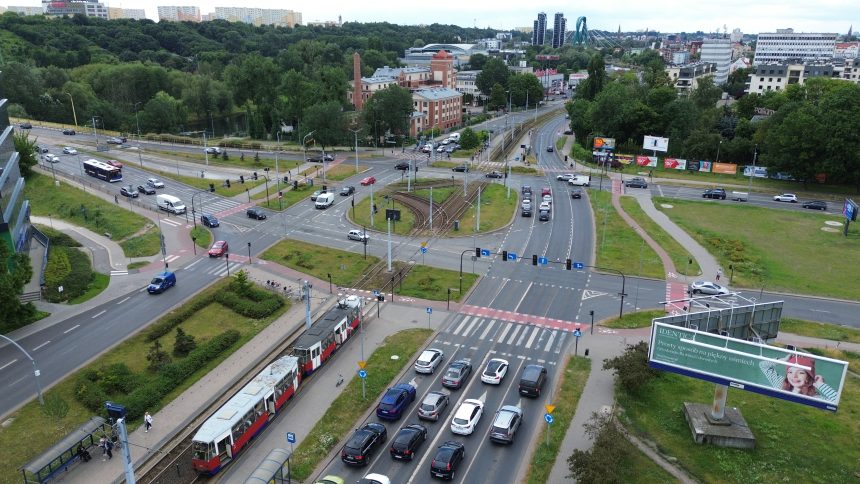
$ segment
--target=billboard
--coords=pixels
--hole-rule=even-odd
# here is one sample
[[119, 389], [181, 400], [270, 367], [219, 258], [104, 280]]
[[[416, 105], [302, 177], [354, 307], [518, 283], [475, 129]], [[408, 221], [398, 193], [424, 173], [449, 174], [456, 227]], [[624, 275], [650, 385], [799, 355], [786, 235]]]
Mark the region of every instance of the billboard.
[[668, 146], [669, 138], [664, 138], [658, 137], [645, 135], [643, 142], [643, 150], [650, 150], [666, 152], [668, 150]]
[[594, 139], [594, 149], [603, 150], [614, 150], [616, 145], [616, 141], [614, 138], [596, 137]]
[[[710, 161], [704, 160], [700, 160], [698, 163], [698, 169], [693, 171], [707, 172], [711, 172], [712, 168], [712, 162]], [[693, 168], [690, 169], [693, 170]]]
[[657, 157], [652, 156], [648, 156], [636, 155], [636, 165], [643, 167], [657, 167]]
[[737, 164], [729, 163], [712, 163], [712, 172], [715, 173], [734, 175], [737, 173]]
[[619, 162], [623, 164], [628, 165], [629, 165], [633, 163], [634, 159], [632, 155], [625, 155], [619, 154], [614, 158]]
[[672, 169], [685, 170], [687, 166], [687, 160], [684, 159], [666, 158], [664, 160], [664, 169]]
[[842, 214], [845, 215], [847, 221], [856, 221], [858, 206], [853, 200], [849, 199], [845, 199], [844, 205], [843, 207]]
[[649, 366], [659, 369], [830, 411], [837, 411], [848, 366], [847, 362], [766, 345], [655, 322], [652, 326], [651, 342], [649, 350]]
[[743, 171], [743, 176], [749, 177], [752, 176], [758, 178], [768, 178], [767, 167], [763, 166], [744, 166]]

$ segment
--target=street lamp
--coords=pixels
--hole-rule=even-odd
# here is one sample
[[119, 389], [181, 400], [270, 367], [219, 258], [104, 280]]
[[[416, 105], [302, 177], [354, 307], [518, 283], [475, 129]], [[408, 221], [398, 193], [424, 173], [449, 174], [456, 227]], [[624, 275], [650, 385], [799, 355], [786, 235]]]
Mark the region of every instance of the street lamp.
[[5, 339], [11, 343], [21, 351], [31, 362], [33, 366], [36, 386], [38, 398], [40, 405], [44, 406], [44, 401], [41, 387], [39, 378], [40, 372], [35, 360], [28, 352], [15, 341], [4, 335], [0, 334], [0, 338], [1, 337]]
[[138, 106], [142, 102], [136, 102], [134, 106], [135, 112], [136, 124], [138, 139], [138, 147], [139, 163], [142, 168], [141, 142], [141, 136], [139, 124], [139, 119], [138, 112], [139, 114]]
[[590, 310], [591, 324], [591, 333], [593, 336], [594, 322], [594, 310]]
[[227, 252], [225, 252], [225, 257], [226, 265], [227, 275], [229, 278], [229, 253]]
[[348, 128], [349, 131], [353, 132], [355, 139], [354, 143], [355, 143], [354, 147], [355, 153], [355, 174], [358, 174], [358, 160], [357, 139], [357, 135], [361, 130], [361, 128], [351, 129], [353, 128]]
[[723, 141], [724, 140], [720, 139], [718, 145], [718, 150], [716, 158], [716, 162], [719, 163], [720, 157], [720, 155], [721, 145]]
[[303, 137], [302, 142], [303, 147], [304, 151], [304, 162], [306, 163], [308, 162], [307, 151], [306, 143], [307, 139], [315, 133], [315, 130], [312, 130]]
[[63, 92], [70, 97], [71, 107], [72, 109], [74, 122], [76, 127], [78, 127], [78, 121], [77, 123], [76, 113], [74, 105], [73, 98], [71, 94], [67, 92]]

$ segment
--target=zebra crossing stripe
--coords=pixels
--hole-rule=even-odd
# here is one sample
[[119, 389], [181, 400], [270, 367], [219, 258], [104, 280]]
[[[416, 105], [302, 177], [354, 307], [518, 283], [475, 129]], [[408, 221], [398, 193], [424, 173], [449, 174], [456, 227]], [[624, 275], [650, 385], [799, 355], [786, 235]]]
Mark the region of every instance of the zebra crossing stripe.
[[526, 344], [525, 349], [530, 349], [532, 344], [540, 331], [542, 331], [542, 329], [536, 327], [535, 329], [532, 333]]
[[557, 332], [557, 330], [553, 330], [550, 334], [550, 335], [544, 349], [545, 352], [549, 352], [552, 348], [552, 344], [556, 336]]
[[513, 325], [514, 324], [510, 322], [506, 322], [506, 326], [497, 340], [497, 341], [502, 342], [503, 342], [507, 334], [510, 330]]
[[516, 339], [517, 333], [524, 327], [521, 325], [517, 325], [517, 326], [512, 333], [510, 337], [505, 344], [512, 345], [515, 339]]
[[462, 337], [468, 337], [473, 328], [479, 321], [483, 321], [483, 319], [481, 319], [475, 318], [469, 325], [465, 331], [463, 332]]
[[495, 325], [496, 321], [497, 320], [493, 319], [487, 325], [483, 333], [481, 335], [479, 339], [484, 340], [487, 336], [492, 327]]
[[466, 323], [470, 320], [471, 320], [472, 316], [466, 316], [466, 317], [462, 319], [460, 323], [457, 327], [452, 333], [454, 335], [458, 335], [460, 331]]

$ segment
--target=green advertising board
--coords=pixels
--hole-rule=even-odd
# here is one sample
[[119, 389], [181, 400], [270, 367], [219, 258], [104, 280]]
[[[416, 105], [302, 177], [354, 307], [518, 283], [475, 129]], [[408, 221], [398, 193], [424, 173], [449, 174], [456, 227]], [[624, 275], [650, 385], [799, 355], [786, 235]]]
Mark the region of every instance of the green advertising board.
[[837, 410], [848, 367], [847, 362], [767, 345], [655, 322], [652, 327], [651, 342], [649, 352], [649, 366], [656, 368], [790, 401], [832, 411]]

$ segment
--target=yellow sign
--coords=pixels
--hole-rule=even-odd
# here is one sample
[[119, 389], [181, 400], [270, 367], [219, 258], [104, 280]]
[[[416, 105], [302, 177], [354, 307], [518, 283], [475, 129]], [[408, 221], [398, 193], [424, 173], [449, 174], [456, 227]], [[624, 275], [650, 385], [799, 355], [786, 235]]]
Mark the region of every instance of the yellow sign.
[[366, 366], [366, 361], [358, 361], [358, 365], [360, 369], [364, 369]]
[[426, 240], [425, 242], [421, 242], [421, 247], [426, 247], [427, 244]]
[[554, 412], [555, 406], [553, 405], [545, 405], [547, 412], [548, 413], [552, 414], [553, 410]]

